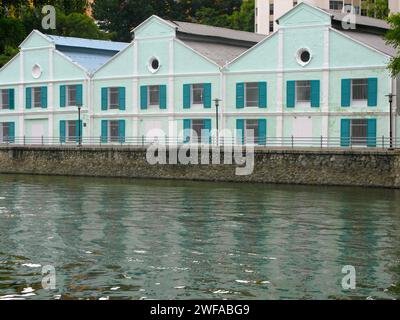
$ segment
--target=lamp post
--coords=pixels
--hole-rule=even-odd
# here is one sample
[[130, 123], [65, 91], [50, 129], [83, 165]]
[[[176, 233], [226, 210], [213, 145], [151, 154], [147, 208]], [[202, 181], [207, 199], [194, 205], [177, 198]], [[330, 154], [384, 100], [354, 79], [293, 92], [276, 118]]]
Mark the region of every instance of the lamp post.
[[217, 98], [213, 100], [215, 102], [216, 110], [216, 128], [217, 142], [217, 146], [219, 146], [219, 104], [222, 100], [218, 98]]
[[76, 106], [78, 107], [78, 146], [80, 147], [82, 146], [81, 131], [81, 110], [82, 106], [80, 105]]
[[389, 128], [390, 142], [390, 148], [392, 151], [393, 147], [393, 137], [392, 120], [392, 108], [393, 98], [397, 95], [395, 95], [391, 93], [387, 95], [385, 96], [387, 96], [389, 100], [390, 110]]

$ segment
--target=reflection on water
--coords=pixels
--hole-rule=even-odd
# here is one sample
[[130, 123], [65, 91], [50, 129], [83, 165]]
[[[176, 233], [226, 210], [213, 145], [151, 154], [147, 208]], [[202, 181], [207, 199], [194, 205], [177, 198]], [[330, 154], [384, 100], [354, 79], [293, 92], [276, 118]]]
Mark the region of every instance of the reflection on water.
[[[0, 299], [225, 299], [333, 299], [400, 298], [400, 191], [391, 190], [351, 188], [196, 183], [184, 182], [1, 175], [0, 180]], [[344, 265], [353, 265], [357, 272], [357, 289], [352, 291], [341, 290], [342, 271]], [[47, 291], [42, 288], [42, 268], [45, 264], [56, 267], [56, 290]]]

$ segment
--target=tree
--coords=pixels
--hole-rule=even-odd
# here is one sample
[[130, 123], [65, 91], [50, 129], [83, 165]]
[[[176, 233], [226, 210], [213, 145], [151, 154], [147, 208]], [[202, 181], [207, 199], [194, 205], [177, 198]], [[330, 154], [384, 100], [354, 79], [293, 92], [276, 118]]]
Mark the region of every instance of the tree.
[[15, 18], [4, 17], [0, 19], [0, 53], [4, 52], [6, 47], [17, 47], [23, 40], [25, 36], [25, 30], [24, 26], [21, 21]]
[[254, 0], [251, 0], [247, 1], [243, 1], [239, 11], [234, 11], [230, 18], [230, 27], [233, 29], [241, 30], [245, 31], [254, 32], [255, 18], [254, 14], [255, 6], [255, 2]]
[[376, 18], [380, 19], [384, 19], [387, 18], [389, 13], [388, 0], [366, 0], [362, 2], [361, 7], [363, 9], [367, 11], [367, 16]]
[[94, 16], [98, 22], [101, 29], [108, 32], [116, 32], [116, 40], [123, 41], [130, 41], [132, 40], [130, 31], [137, 26], [147, 18], [154, 14], [155, 14], [163, 18], [169, 19], [175, 15], [174, 9], [176, 8], [176, 4], [174, 0], [125, 0], [96, 0], [93, 5], [93, 12]]
[[[400, 13], [396, 14], [394, 14], [389, 16], [388, 21], [391, 27], [391, 28], [386, 34], [387, 43], [393, 46], [398, 50], [400, 49]], [[389, 65], [389, 69], [391, 70], [392, 76], [396, 76], [400, 74], [400, 55], [398, 55], [392, 59]]]
[[[245, 9], [254, 5], [254, 0], [245, 1], [241, 0], [183, 0], [179, 1], [171, 0], [96, 0], [93, 6], [93, 12], [94, 16], [99, 22], [100, 28], [108, 32], [116, 32], [118, 41], [131, 41], [131, 30], [153, 14], [168, 20], [177, 20], [190, 22], [194, 22], [229, 28], [235, 25], [239, 28], [243, 25], [238, 20], [243, 18], [246, 21], [253, 19], [254, 12], [245, 11], [251, 16], [246, 18], [242, 15], [237, 16], [233, 25], [232, 14], [240, 11], [243, 4]], [[245, 28], [251, 29], [250, 26]]]

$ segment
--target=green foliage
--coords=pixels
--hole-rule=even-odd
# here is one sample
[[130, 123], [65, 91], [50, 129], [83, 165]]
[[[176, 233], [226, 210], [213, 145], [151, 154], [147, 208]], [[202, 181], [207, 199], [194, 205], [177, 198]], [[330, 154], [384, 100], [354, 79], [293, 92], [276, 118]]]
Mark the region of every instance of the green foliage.
[[372, 17], [378, 18], [379, 19], [383, 19], [387, 18], [389, 13], [388, 4], [388, 0], [366, 0], [362, 2], [361, 7], [363, 9], [367, 10], [367, 16]]
[[[390, 15], [388, 19], [389, 25], [390, 23], [391, 29], [386, 34], [386, 38], [388, 43], [395, 47], [398, 51], [400, 48], [400, 13], [397, 14], [391, 15]], [[393, 76], [396, 76], [400, 74], [400, 55], [398, 55], [398, 56], [392, 59], [389, 65], [389, 69], [390, 69]]]
[[1, 67], [7, 63], [9, 61], [16, 55], [18, 54], [19, 50], [16, 48], [8, 46], [6, 46], [4, 50], [3, 54], [0, 54], [0, 67]]
[[7, 45], [8, 46], [17, 47], [23, 40], [25, 36], [25, 29], [23, 24], [20, 20], [15, 18], [4, 17], [0, 19], [0, 53], [3, 53]]
[[137, 26], [147, 18], [153, 14], [168, 20], [176, 20], [206, 24], [220, 27], [224, 27], [252, 31], [254, 30], [254, 0], [183, 0], [179, 1], [169, 0], [148, 0], [144, 2], [141, 0], [130, 0], [126, 1], [116, 0], [96, 0], [93, 7], [93, 14], [98, 21], [101, 29], [107, 32], [115, 32], [117, 41], [131, 41], [131, 35], [130, 30]]
[[163, 18], [169, 19], [176, 16], [176, 2], [173, 0], [131, 0], [127, 1], [111, 0], [96, 0], [93, 6], [93, 13], [95, 17], [99, 22], [100, 28], [108, 32], [115, 32], [119, 41], [130, 41], [132, 40], [130, 31], [146, 19], [152, 15], [155, 14]]
[[[84, 14], [87, 6], [87, 0], [34, 0], [30, 2], [34, 5], [30, 6], [26, 0], [22, 1], [15, 0], [11, 1], [0, 0], [0, 66], [4, 65], [10, 59], [18, 52], [18, 46], [23, 40], [34, 28], [44, 33], [57, 35], [97, 39], [109, 39], [113, 37], [113, 33], [106, 33], [100, 30], [93, 19]], [[48, 4], [56, 6], [57, 17], [56, 24], [56, 30], [42, 30], [41, 22], [43, 17], [41, 11], [43, 6]]]

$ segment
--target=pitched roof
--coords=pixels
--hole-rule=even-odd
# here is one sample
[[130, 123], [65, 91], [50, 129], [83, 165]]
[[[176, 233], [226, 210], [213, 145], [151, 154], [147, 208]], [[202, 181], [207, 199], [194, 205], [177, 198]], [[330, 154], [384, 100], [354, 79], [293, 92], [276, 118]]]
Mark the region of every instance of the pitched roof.
[[177, 21], [172, 21], [177, 27], [177, 38], [196, 51], [213, 61], [221, 67], [234, 59], [259, 42], [266, 38], [266, 35], [258, 34], [250, 32], [236, 30], [193, 23]]
[[85, 39], [81, 38], [46, 35], [56, 46], [56, 49], [68, 57], [74, 62], [78, 64], [91, 74], [93, 73], [120, 51], [129, 45], [129, 43], [117, 42], [101, 40]]
[[68, 37], [49, 35], [45, 35], [56, 45], [70, 47], [77, 47], [81, 48], [94, 49], [114, 51], [118, 52], [126, 47], [129, 43], [109, 41], [110, 40], [101, 40], [89, 39], [73, 37]]
[[177, 31], [181, 33], [195, 36], [210, 37], [220, 39], [234, 40], [238, 41], [258, 43], [266, 37], [265, 35], [249, 32], [218, 27], [194, 23], [185, 22], [177, 21], [172, 21], [177, 27]]
[[[356, 23], [356, 25], [371, 27], [388, 30], [390, 29], [390, 25], [384, 20], [368, 17], [367, 16], [355, 15]], [[337, 21], [338, 22], [342, 22], [344, 18], [349, 14], [346, 13], [338, 12], [334, 10], [322, 9], [325, 11], [331, 14], [333, 20]]]
[[213, 61], [221, 67], [223, 66], [249, 49], [247, 47], [226, 45], [227, 44], [211, 43], [201, 42], [195, 41], [183, 40], [183, 42], [194, 50]]

